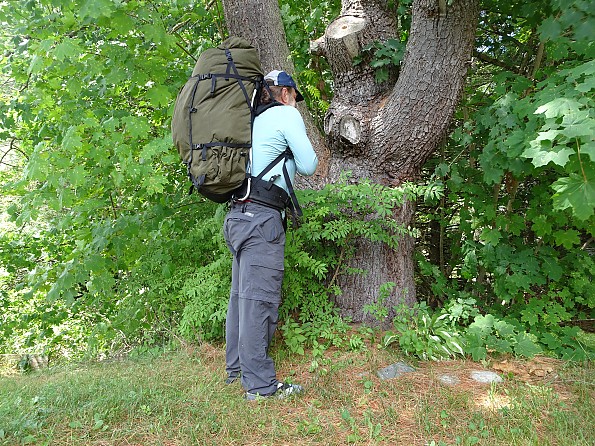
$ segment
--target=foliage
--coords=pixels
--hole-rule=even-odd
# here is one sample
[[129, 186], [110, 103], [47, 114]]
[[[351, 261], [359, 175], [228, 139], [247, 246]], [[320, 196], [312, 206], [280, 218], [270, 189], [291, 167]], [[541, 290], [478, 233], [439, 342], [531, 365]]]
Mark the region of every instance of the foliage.
[[[47, 349], [46, 339], [61, 337], [61, 327], [81, 327], [82, 333], [64, 335], [61, 342], [69, 350], [80, 352], [81, 342], [89, 342], [94, 352], [126, 343], [129, 337], [152, 338], [171, 322], [162, 315], [175, 304], [158, 300], [169, 296], [167, 288], [174, 268], [175, 248], [181, 244], [176, 235], [185, 233], [196, 222], [192, 213], [182, 211], [193, 202], [184, 196], [186, 185], [177, 155], [172, 150], [169, 133], [170, 109], [178, 89], [188, 75], [194, 63], [192, 56], [218, 38], [219, 28], [202, 2], [168, 1], [156, 5], [138, 1], [86, 3], [80, 7], [68, 1], [16, 2], [0, 4], [0, 17], [2, 21], [3, 76], [11, 80], [12, 92], [0, 102], [0, 131], [3, 139], [10, 139], [13, 171], [1, 173], [3, 195], [13, 197], [7, 211], [15, 225], [0, 233], [4, 243], [21, 250], [3, 250], [0, 262], [10, 275], [6, 287], [12, 308], [31, 306], [31, 317], [6, 315], [8, 325], [28, 339], [10, 348], [35, 344]], [[144, 278], [150, 287], [138, 287], [140, 270], [159, 274]], [[198, 22], [202, 31], [199, 37], [193, 32]], [[29, 256], [20, 256], [23, 248]]]
[[[521, 357], [530, 358], [543, 351], [535, 336], [527, 333], [521, 324], [511, 318], [499, 318], [491, 314], [481, 315], [474, 298], [458, 299], [447, 302], [443, 309], [433, 311], [424, 301], [411, 307], [400, 307], [393, 322], [394, 332], [387, 333], [382, 343], [386, 347], [397, 343], [404, 354], [427, 360], [437, 360], [469, 355], [476, 361], [487, 359], [488, 354], [511, 354]], [[585, 357], [574, 352], [576, 357]]]
[[536, 343], [533, 337], [524, 332], [519, 332], [517, 328], [513, 324], [497, 318], [490, 314], [485, 316], [481, 315], [476, 316], [474, 322], [468, 327], [466, 335], [467, 339], [467, 350], [475, 360], [485, 359], [489, 351], [500, 353], [513, 353], [518, 356], [531, 357], [541, 352], [541, 348]]
[[[402, 202], [404, 195], [411, 192], [395, 190], [365, 182], [358, 185], [348, 184], [346, 179], [339, 183], [328, 185], [320, 191], [300, 191], [299, 196], [305, 214], [298, 227], [292, 227], [288, 230], [285, 252], [285, 273], [282, 292], [282, 304], [280, 308], [281, 330], [291, 351], [303, 354], [305, 347], [318, 343], [322, 348], [343, 343], [347, 327], [336, 312], [332, 297], [341, 292], [335, 283], [338, 274], [359, 273], [348, 268], [348, 261], [354, 252], [352, 240], [361, 237], [396, 245], [400, 236], [406, 232], [392, 217], [392, 209]], [[190, 339], [200, 338], [207, 339], [221, 338], [224, 333], [224, 324], [230, 281], [230, 255], [222, 240], [221, 228], [223, 216], [204, 220], [201, 241], [191, 240], [197, 256], [208, 261], [200, 265], [188, 266], [179, 274], [185, 277], [180, 292], [185, 303], [180, 324], [181, 334]], [[140, 277], [148, 277], [147, 273], [143, 272]]]
[[403, 228], [393, 216], [393, 210], [402, 203], [406, 196], [411, 196], [415, 193], [412, 187], [398, 190], [363, 181], [358, 184], [349, 184], [347, 175], [337, 183], [328, 185], [320, 191], [308, 190], [300, 193], [300, 202], [304, 203], [304, 217], [299, 227], [291, 229], [288, 233], [286, 248], [286, 276], [283, 288], [284, 306], [289, 312], [298, 308], [303, 318], [309, 318], [317, 314], [324, 314], [332, 310], [332, 296], [341, 292], [336, 285], [336, 280], [339, 274], [351, 274], [360, 272], [349, 270], [348, 261], [354, 254], [354, 239], [361, 237], [374, 241], [380, 241], [394, 247], [402, 236], [409, 233], [408, 228]]
[[[362, 48], [362, 55], [355, 58], [354, 64], [358, 64], [363, 62], [364, 58], [370, 58], [370, 66], [375, 69], [375, 76], [376, 82], [381, 83], [387, 81], [389, 78], [390, 67], [399, 67], [399, 66], [404, 57], [406, 43], [396, 39], [387, 39], [386, 42], [374, 42]], [[371, 56], [367, 54], [371, 52]]]
[[573, 323], [593, 318], [595, 312], [594, 263], [590, 246], [594, 238], [595, 159], [592, 155], [594, 121], [592, 43], [585, 32], [592, 22], [592, 12], [584, 2], [535, 1], [528, 4], [484, 2], [477, 45], [477, 59], [470, 77], [467, 94], [457, 117], [456, 127], [438, 155], [428, 163], [428, 185], [441, 192], [438, 196], [420, 200], [420, 220], [426, 224], [419, 259], [419, 290], [435, 307], [457, 299], [475, 298], [483, 314], [469, 326], [467, 342], [475, 358], [485, 357], [486, 351], [512, 352], [522, 355], [543, 349], [566, 358], [583, 358], [586, 354], [577, 339], [578, 330]]
[[[180, 0], [149, 3], [140, 0], [73, 3], [65, 0], [17, 1], [0, 3], [3, 90], [0, 94], [0, 139], [6, 142], [0, 156], [0, 306], [0, 352], [16, 351], [70, 357], [158, 344], [180, 334], [187, 339], [213, 339], [221, 337], [229, 284], [229, 257], [220, 232], [224, 209], [185, 194], [187, 183], [177, 155], [170, 146], [169, 123], [174, 96], [191, 71], [196, 55], [225, 36], [219, 2]], [[436, 333], [458, 333], [468, 352], [478, 359], [493, 350], [528, 356], [540, 348], [568, 358], [585, 356], [574, 324], [595, 317], [595, 264], [593, 257], [595, 190], [592, 12], [587, 1], [539, 0], [503, 2], [483, 0], [475, 55], [466, 95], [450, 135], [437, 157], [427, 164], [426, 186], [396, 191], [368, 183], [328, 185], [323, 191], [304, 191], [305, 219], [288, 233], [282, 328], [292, 352], [311, 344], [319, 348], [344, 342], [345, 327], [333, 308], [337, 275], [361, 273], [347, 268], [355, 237], [364, 237], [394, 246], [405, 231], [392, 218], [392, 210], [406, 196], [418, 197], [419, 257], [418, 293], [436, 313], [419, 304], [411, 320], [425, 331], [420, 344], [407, 342], [410, 354], [436, 355], [449, 338]], [[332, 94], [331, 74], [325, 62], [308, 54], [308, 44], [340, 10], [340, 1], [323, 1], [304, 9], [303, 2], [288, 0], [281, 5], [287, 35], [302, 90], [320, 122]], [[403, 44], [407, 41], [411, 2], [387, 3], [396, 10], [399, 38], [368, 47], [367, 61], [381, 70], [398, 65]], [[380, 304], [367, 309], [381, 319], [383, 310]], [[354, 336], [349, 345], [355, 348], [361, 343]], [[405, 334], [413, 326], [399, 325]]]
[[388, 346], [396, 342], [399, 344], [401, 351], [407, 355], [415, 356], [425, 360], [436, 360], [455, 357], [459, 355], [464, 356], [462, 337], [455, 327], [448, 321], [448, 314], [441, 314], [437, 312], [431, 314], [426, 304], [422, 302], [411, 307], [404, 306], [397, 308], [397, 315], [393, 321], [396, 333], [390, 333], [386, 335], [383, 341], [384, 346]]

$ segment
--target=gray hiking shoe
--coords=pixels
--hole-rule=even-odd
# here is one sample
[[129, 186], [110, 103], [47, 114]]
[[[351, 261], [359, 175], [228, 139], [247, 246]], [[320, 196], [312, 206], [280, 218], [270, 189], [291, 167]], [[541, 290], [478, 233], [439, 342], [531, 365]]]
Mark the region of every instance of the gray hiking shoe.
[[284, 399], [290, 396], [298, 394], [304, 391], [303, 387], [297, 384], [278, 382], [276, 391], [271, 394], [265, 395], [261, 395], [257, 393], [253, 393], [247, 392], [245, 396], [245, 400], [251, 401], [269, 398]]

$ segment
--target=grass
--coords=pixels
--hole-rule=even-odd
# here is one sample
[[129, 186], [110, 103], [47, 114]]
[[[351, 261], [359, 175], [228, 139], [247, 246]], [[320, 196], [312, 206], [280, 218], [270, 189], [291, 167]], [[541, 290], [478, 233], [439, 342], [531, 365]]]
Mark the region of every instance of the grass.
[[[376, 375], [377, 370], [398, 360], [394, 352], [369, 348], [358, 352], [328, 351], [313, 366], [311, 356], [293, 356], [280, 349], [275, 352], [279, 375], [306, 385], [305, 396], [284, 401], [272, 400], [250, 403], [243, 400], [241, 385], [224, 385], [224, 353], [221, 347], [205, 344], [173, 352], [125, 360], [52, 367], [38, 372], [0, 376], [0, 445], [34, 444], [39, 445], [344, 445], [595, 445], [594, 376], [592, 364], [573, 365], [556, 361], [507, 361], [507, 371], [505, 383], [488, 385], [474, 382], [468, 377], [471, 370], [484, 369], [483, 365], [469, 361], [429, 362], [415, 363], [417, 371], [393, 380], [382, 381]], [[453, 386], [442, 384], [437, 377], [445, 373], [456, 376], [460, 382]], [[542, 362], [548, 362], [547, 373], [527, 373]]]

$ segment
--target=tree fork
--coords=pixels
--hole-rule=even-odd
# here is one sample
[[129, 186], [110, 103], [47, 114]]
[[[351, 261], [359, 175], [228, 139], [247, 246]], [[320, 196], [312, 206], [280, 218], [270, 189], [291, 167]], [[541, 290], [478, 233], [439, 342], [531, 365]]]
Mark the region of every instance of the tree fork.
[[[456, 0], [448, 6], [435, 0], [416, 0], [413, 5], [412, 23], [405, 56], [396, 83], [381, 85], [375, 83], [372, 70], [368, 63], [350, 67], [346, 60], [370, 42], [396, 36], [396, 28], [387, 11], [378, 5], [382, 2], [366, 1], [345, 2], [341, 17], [331, 24], [323, 37], [312, 46], [326, 55], [337, 83], [336, 93], [325, 120], [325, 129], [331, 148], [330, 180], [334, 180], [345, 170], [352, 170], [352, 181], [364, 178], [390, 186], [396, 186], [417, 176], [425, 162], [445, 136], [463, 91], [464, 82], [472, 53], [477, 18], [479, 11], [478, 0]], [[390, 311], [389, 316], [394, 315], [394, 307], [402, 303], [412, 304], [415, 300], [414, 261], [414, 239], [405, 235], [395, 251], [382, 244], [361, 240], [356, 241], [357, 251], [349, 266], [368, 271], [366, 275], [341, 277], [338, 282], [343, 293], [336, 299], [343, 312], [355, 321], [376, 322], [363, 312], [364, 305], [377, 302], [380, 287], [390, 281], [397, 285], [384, 304]], [[415, 204], [407, 202], [392, 216], [404, 227], [411, 226]]]

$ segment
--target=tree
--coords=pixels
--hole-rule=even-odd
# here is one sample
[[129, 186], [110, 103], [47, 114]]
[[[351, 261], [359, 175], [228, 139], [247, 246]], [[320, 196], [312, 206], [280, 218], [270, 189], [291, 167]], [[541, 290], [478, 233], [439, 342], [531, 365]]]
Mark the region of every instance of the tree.
[[[450, 3], [428, 0], [413, 1], [411, 26], [409, 30], [399, 29], [396, 9], [384, 1], [344, 1], [340, 16], [329, 25], [323, 37], [314, 42], [313, 51], [326, 57], [333, 71], [334, 83], [334, 97], [325, 118], [324, 129], [327, 147], [317, 147], [325, 169], [323, 181], [332, 182], [337, 180], [343, 171], [351, 171], [351, 181], [366, 179], [388, 186], [398, 186], [417, 177], [424, 163], [445, 136], [462, 92], [472, 51], [479, 6], [477, 0], [458, 0]], [[367, 271], [362, 275], [344, 275], [339, 282], [343, 294], [338, 297], [339, 307], [356, 321], [367, 320], [362, 307], [377, 300], [380, 287], [390, 281], [396, 284], [391, 295], [384, 303], [389, 309], [402, 302], [411, 304], [415, 299], [413, 240], [404, 236], [397, 250], [361, 239], [357, 240], [357, 252], [349, 266]], [[280, 66], [291, 71], [291, 66], [286, 58], [288, 52], [277, 2], [223, 0], [225, 15], [230, 33], [245, 37], [260, 49], [264, 67]], [[376, 69], [380, 62], [370, 48], [383, 48], [387, 58], [398, 63], [406, 31], [409, 35], [400, 66], [394, 64], [379, 76]], [[413, 203], [405, 202], [397, 212], [396, 218], [405, 226], [411, 225], [414, 209]]]

